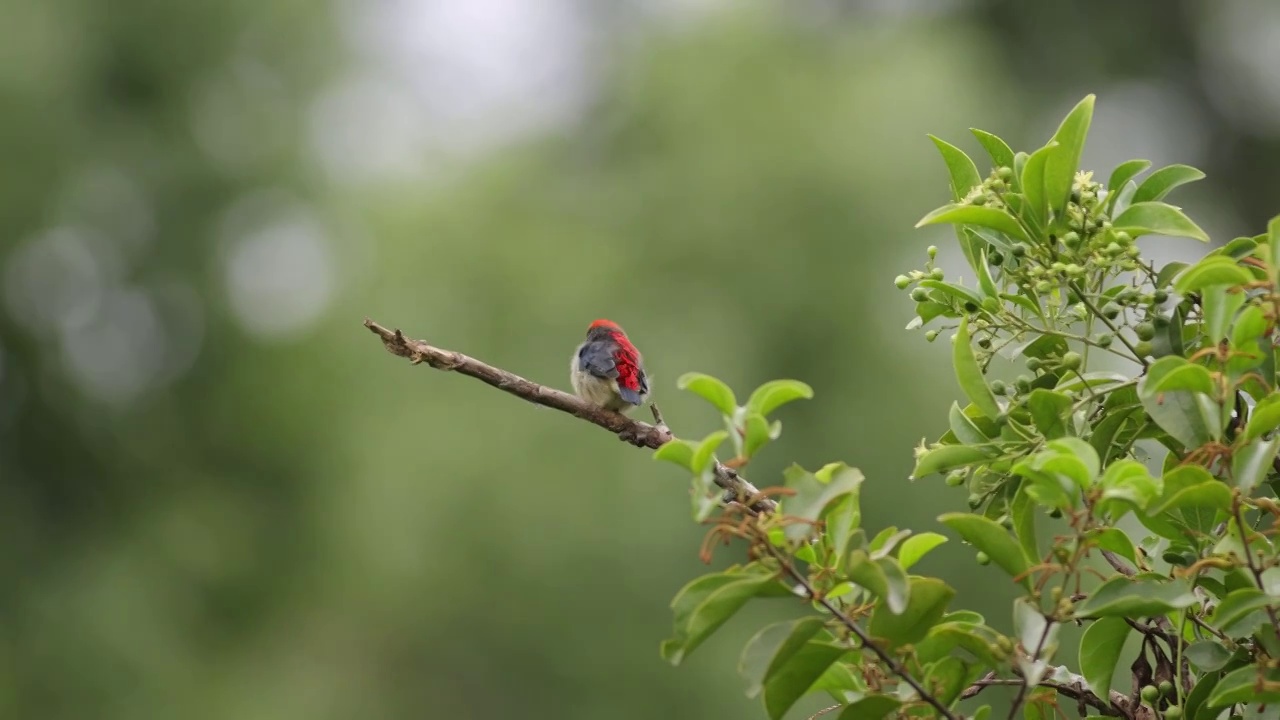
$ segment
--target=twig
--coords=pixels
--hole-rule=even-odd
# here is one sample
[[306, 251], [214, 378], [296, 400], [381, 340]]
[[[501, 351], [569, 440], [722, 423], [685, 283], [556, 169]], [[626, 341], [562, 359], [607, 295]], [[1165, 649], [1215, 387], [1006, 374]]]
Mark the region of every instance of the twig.
[[845, 705], [841, 704], [830, 706], [822, 709], [810, 716], [807, 720], [815, 720], [820, 717], [836, 710], [846, 707]]
[[[1053, 627], [1054, 621], [1048, 617], [1044, 617], [1045, 624], [1040, 637], [1031, 653], [1031, 658], [1032, 663], [1039, 661], [1040, 655]], [[1013, 720], [1021, 708], [1030, 685], [1024, 677], [1012, 704], [1008, 716], [1009, 720]]]
[[1124, 563], [1121, 558], [1111, 551], [1103, 549], [1101, 553], [1106, 560], [1115, 570], [1128, 577], [1132, 577], [1136, 574], [1135, 570]]
[[825, 597], [818, 595], [806, 577], [802, 574], [782, 555], [770, 544], [765, 543], [769, 553], [780, 563], [782, 569], [804, 589], [809, 599], [818, 603], [857, 637], [864, 647], [871, 650], [888, 669], [911, 687], [923, 701], [934, 707], [945, 720], [960, 720], [944, 704], [930, 693], [910, 674], [908, 670], [888, 653], [873, 642], [871, 636], [860, 625], [837, 608]]
[[[1069, 685], [1048, 681], [1041, 681], [1037, 686], [1051, 689], [1062, 695], [1099, 710], [1104, 715], [1119, 717], [1125, 717], [1122, 713], [1100, 698], [1092, 692], [1074, 685]], [[1004, 686], [1025, 685], [1024, 680], [1020, 678], [996, 678], [993, 672], [976, 681], [962, 692], [960, 699], [969, 699], [979, 694], [984, 688], [992, 686]]]
[[[1233, 514], [1240, 530], [1242, 544], [1246, 562], [1260, 590], [1267, 593], [1267, 588], [1262, 576], [1264, 571], [1258, 565], [1253, 555], [1248, 536], [1249, 531], [1244, 522], [1242, 507], [1240, 500], [1237, 496], [1233, 501]], [[1280, 638], [1280, 619], [1272, 605], [1266, 605], [1265, 610], [1270, 619], [1277, 638]]]
[[[412, 364], [425, 364], [438, 370], [456, 372], [476, 379], [532, 403], [564, 412], [606, 429], [623, 440], [640, 447], [656, 449], [673, 440], [674, 436], [666, 425], [656, 405], [650, 404], [656, 424], [649, 424], [600, 407], [569, 393], [539, 384], [461, 353], [432, 346], [422, 341], [406, 338], [399, 329], [391, 330], [369, 319], [364, 319], [364, 326], [380, 337], [386, 349], [395, 355], [409, 359]], [[732, 469], [717, 461], [712, 469], [715, 484], [726, 491], [725, 502], [739, 502], [755, 513], [773, 513], [777, 508], [777, 503], [761, 494], [757, 488]]]

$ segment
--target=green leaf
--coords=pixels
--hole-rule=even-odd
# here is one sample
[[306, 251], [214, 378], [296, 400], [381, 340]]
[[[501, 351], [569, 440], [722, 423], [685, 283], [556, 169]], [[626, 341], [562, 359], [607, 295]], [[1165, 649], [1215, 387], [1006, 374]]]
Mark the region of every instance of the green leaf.
[[1002, 210], [986, 206], [950, 204], [937, 209], [927, 215], [918, 222], [915, 227], [937, 224], [971, 225], [988, 228], [1001, 232], [1017, 240], [1029, 240], [1026, 232], [1013, 216]]
[[883, 604], [875, 606], [869, 624], [870, 633], [875, 637], [886, 639], [890, 650], [905, 644], [914, 643], [925, 637], [930, 629], [943, 615], [955, 591], [943, 582], [934, 578], [912, 577], [909, 583], [909, 602], [902, 613], [894, 614]]
[[961, 319], [953, 345], [953, 363], [960, 386], [971, 402], [981, 410], [986, 417], [993, 419], [1000, 415], [1000, 408], [995, 396], [986, 382], [981, 369], [977, 362], [970, 343], [970, 336], [968, 328], [968, 317]]
[[983, 516], [966, 513], [949, 513], [938, 517], [939, 521], [958, 533], [967, 542], [988, 555], [995, 564], [1011, 576], [1021, 578], [1020, 582], [1030, 591], [1031, 581], [1027, 573], [1030, 563], [1023, 550], [1001, 525]]
[[1047, 439], [1062, 438], [1067, 432], [1066, 419], [1070, 416], [1073, 400], [1067, 394], [1037, 387], [1027, 396], [1026, 405], [1032, 416], [1032, 421], [1036, 428]]
[[983, 300], [982, 296], [970, 289], [959, 285], [931, 279], [919, 281], [919, 286], [933, 290], [937, 290], [939, 294], [953, 300], [961, 307], [971, 304], [976, 308], [981, 306]]
[[1038, 540], [1035, 528], [1035, 518], [1036, 506], [1027, 491], [1028, 481], [1024, 481], [1019, 484], [1010, 507], [1010, 513], [1013, 524], [1013, 530], [1027, 558], [1041, 558], [1038, 548]]
[[1050, 141], [1047, 145], [1037, 150], [1030, 155], [1022, 171], [1020, 178], [1023, 193], [1026, 198], [1026, 210], [1034, 227], [1042, 227], [1045, 223], [1047, 204], [1045, 174], [1049, 156], [1058, 152], [1060, 146], [1054, 141]]
[[671, 604], [674, 614], [674, 636], [662, 643], [661, 656], [672, 665], [677, 665], [750, 600], [777, 581], [772, 573], [765, 574], [739, 571], [702, 576], [689, 583], [677, 595]]
[[1117, 196], [1124, 185], [1151, 166], [1151, 162], [1147, 160], [1135, 159], [1121, 163], [1114, 169], [1106, 186], [1108, 194], [1108, 207], [1114, 207], [1113, 200]]
[[1280, 605], [1280, 601], [1265, 594], [1256, 588], [1246, 587], [1230, 592], [1215, 609], [1211, 623], [1228, 637], [1251, 634], [1258, 626], [1244, 622], [1250, 615], [1270, 605]]
[[712, 464], [715, 451], [729, 436], [728, 431], [720, 430], [711, 433], [700, 442], [691, 460], [691, 468], [695, 473], [699, 473], [708, 468]]
[[787, 379], [780, 379], [766, 382], [761, 385], [752, 393], [747, 402], [746, 406], [749, 412], [754, 412], [767, 416], [779, 407], [787, 403], [802, 399], [811, 399], [815, 396], [813, 389], [807, 384], [797, 380]]
[[899, 699], [889, 695], [870, 695], [846, 706], [835, 720], [884, 720], [885, 716], [895, 712], [901, 707], [902, 703]]
[[1267, 330], [1267, 321], [1264, 313], [1258, 305], [1250, 305], [1241, 312], [1231, 330], [1231, 341], [1233, 346], [1238, 349], [1246, 349], [1247, 344], [1263, 336]]
[[973, 655], [978, 661], [991, 667], [998, 667], [1003, 661], [995, 657], [991, 649], [1003, 636], [980, 622], [967, 622], [951, 621], [948, 616], [930, 630], [928, 636], [915, 646], [918, 659], [922, 662], [929, 662], [944, 657], [952, 652], [958, 646]]
[[1243, 293], [1235, 292], [1229, 292], [1229, 287], [1225, 285], [1215, 285], [1202, 289], [1202, 302], [1205, 332], [1214, 345], [1218, 344], [1227, 338], [1236, 313], [1244, 303], [1246, 299]]
[[734, 392], [724, 383], [718, 379], [706, 374], [695, 372], [690, 372], [682, 375], [677, 379], [677, 388], [683, 390], [688, 390], [702, 397], [721, 411], [724, 415], [732, 417], [738, 408]]
[[961, 467], [987, 461], [990, 457], [987, 452], [977, 447], [966, 445], [945, 445], [925, 451], [918, 456], [916, 465], [911, 475], [911, 479], [917, 479], [934, 473], [945, 472]]
[[1151, 201], [1132, 204], [1112, 220], [1115, 231], [1126, 231], [1134, 238], [1148, 234], [1156, 234], [1173, 237], [1187, 237], [1209, 243], [1209, 238], [1201, 228], [1183, 214], [1180, 209], [1162, 202]]
[[764, 705], [771, 720], [780, 720], [793, 705], [803, 696], [834, 662], [848, 651], [843, 645], [817, 641], [810, 641], [777, 670], [764, 686]]
[[974, 187], [982, 183], [982, 179], [974, 162], [960, 149], [930, 134], [928, 136], [938, 148], [948, 168], [953, 192], [953, 199], [958, 201], [965, 197]]
[[1146, 388], [1146, 392], [1157, 393], [1162, 393], [1182, 390], [1210, 395], [1214, 394], [1215, 388], [1211, 375], [1207, 369], [1202, 366], [1183, 361], [1181, 365], [1172, 368], [1158, 379], [1152, 381]]
[[1058, 150], [1046, 157], [1044, 172], [1045, 194], [1049, 209], [1057, 215], [1061, 214], [1069, 198], [1073, 183], [1073, 178], [1079, 167], [1085, 141], [1091, 122], [1095, 99], [1094, 95], [1090, 94], [1077, 104], [1064, 119], [1052, 139], [1058, 144]]
[[974, 420], [964, 413], [957, 402], [953, 402], [948, 414], [950, 430], [960, 442], [969, 445], [974, 445], [989, 442], [990, 438], [978, 427]]
[[1186, 698], [1184, 706], [1184, 719], [1189, 720], [1213, 720], [1219, 715], [1221, 711], [1208, 714], [1202, 712], [1206, 702], [1220, 681], [1221, 677], [1217, 672], [1211, 672], [1200, 678]]
[[[785, 485], [794, 491], [794, 495], [784, 500], [782, 504], [787, 514], [808, 520], [816, 520], [828, 505], [843, 496], [857, 493], [864, 478], [861, 471], [843, 463], [830, 463], [816, 473], [809, 473], [798, 465], [793, 465], [784, 471]], [[793, 540], [805, 539], [814, 531], [807, 523], [794, 523], [786, 527], [787, 537]]]
[[834, 502], [828, 504], [827, 509], [821, 517], [824, 521], [827, 532], [825, 538], [832, 548], [837, 559], [844, 558], [854, 535], [859, 529], [861, 517], [859, 492], [853, 492], [845, 495]]
[[752, 412], [747, 414], [743, 420], [743, 454], [748, 458], [752, 457], [772, 439], [769, 424], [763, 415], [757, 412]]
[[1101, 549], [1109, 551], [1128, 560], [1137, 566], [1137, 555], [1132, 541], [1124, 531], [1113, 526], [1090, 532], [1089, 538], [1092, 543]]
[[1249, 443], [1235, 450], [1232, 456], [1232, 482], [1243, 494], [1248, 495], [1267, 478], [1272, 469], [1272, 464], [1280, 447], [1280, 437], [1274, 437], [1266, 441], [1260, 440]]
[[1231, 652], [1224, 647], [1216, 640], [1201, 640], [1188, 645], [1184, 651], [1187, 658], [1194, 666], [1202, 672], [1211, 672], [1223, 669], [1231, 657]]
[[823, 628], [825, 620], [817, 615], [790, 621], [785, 621], [769, 625], [757, 632], [745, 646], [739, 660], [739, 673], [748, 683], [747, 696], [754, 699], [764, 688], [764, 684], [792, 657], [804, 647], [809, 640]]
[[1079, 650], [1079, 660], [1081, 671], [1094, 694], [1103, 698], [1108, 698], [1112, 680], [1123, 646], [1131, 629], [1124, 617], [1105, 617], [1091, 624], [1082, 635]]
[[995, 167], [1014, 167], [1014, 152], [1008, 144], [997, 136], [989, 132], [974, 128], [970, 128], [970, 132], [974, 135], [990, 156]]
[[[1280, 668], [1263, 669], [1251, 664], [1226, 674], [1217, 684], [1205, 705], [1209, 708], [1222, 707], [1238, 703], [1271, 703], [1280, 702], [1280, 676]], [[1265, 681], [1271, 689], [1259, 689], [1259, 679]]]
[[934, 696], [945, 706], [949, 706], [957, 699], [967, 685], [966, 678], [966, 666], [960, 659], [953, 657], [945, 657], [934, 663], [927, 670], [924, 680], [925, 687], [934, 688]]
[[1163, 482], [1151, 476], [1145, 465], [1129, 458], [1125, 458], [1116, 461], [1108, 468], [1101, 482], [1103, 490], [1102, 499], [1106, 501], [1126, 501], [1141, 510], [1146, 510], [1151, 503], [1160, 497], [1163, 487]]
[[1210, 420], [1191, 392], [1183, 391], [1160, 393], [1151, 390], [1168, 373], [1188, 363], [1185, 359], [1175, 356], [1168, 356], [1158, 360], [1149, 367], [1145, 376], [1138, 384], [1138, 395], [1144, 409], [1155, 423], [1183, 446], [1194, 448], [1206, 444], [1214, 435]]
[[985, 298], [997, 299], [1000, 295], [999, 291], [992, 277], [987, 253], [985, 247], [979, 251], [979, 258], [977, 270], [979, 286]]
[[1253, 409], [1252, 413], [1248, 420], [1245, 428], [1244, 437], [1246, 441], [1251, 441], [1273, 431], [1280, 426], [1280, 391], [1266, 396], [1259, 401]]
[[1138, 187], [1132, 200], [1136, 203], [1159, 200], [1166, 196], [1170, 191], [1178, 186], [1203, 179], [1205, 175], [1202, 171], [1187, 165], [1175, 164], [1157, 170], [1147, 177]]
[[898, 560], [903, 570], [908, 570], [928, 553], [948, 540], [944, 535], [931, 532], [926, 532], [910, 537], [903, 542], [898, 552]]
[[653, 459], [668, 461], [685, 468], [695, 473], [693, 461], [698, 445], [690, 441], [681, 439], [673, 439], [662, 445], [654, 452]]
[[893, 614], [901, 614], [907, 607], [910, 589], [906, 574], [902, 567], [893, 558], [883, 558], [873, 561], [863, 550], [855, 550], [851, 554], [848, 566], [848, 576], [850, 580], [884, 600]]
[[1092, 592], [1090, 596], [1077, 606], [1073, 614], [1075, 618], [1130, 617], [1141, 617], [1158, 615], [1188, 607], [1196, 601], [1189, 582], [1182, 580], [1168, 581], [1154, 574], [1145, 574], [1132, 577], [1118, 576], [1104, 583]]
[[1174, 281], [1174, 288], [1176, 292], [1184, 294], [1216, 285], [1238, 286], [1253, 282], [1253, 276], [1233, 258], [1222, 256], [1208, 256], [1188, 268]]
[[1226, 511], [1231, 507], [1231, 492], [1225, 485], [1217, 480], [1200, 465], [1182, 465], [1165, 473], [1162, 480], [1163, 490], [1161, 497], [1149, 510], [1150, 515], [1157, 515], [1188, 507], [1199, 506], [1215, 510]]

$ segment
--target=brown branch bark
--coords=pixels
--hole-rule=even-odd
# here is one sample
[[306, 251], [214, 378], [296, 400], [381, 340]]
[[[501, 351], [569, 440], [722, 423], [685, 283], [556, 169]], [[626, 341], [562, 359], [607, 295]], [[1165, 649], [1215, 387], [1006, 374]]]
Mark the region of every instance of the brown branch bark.
[[[432, 346], [423, 341], [406, 338], [399, 329], [392, 330], [366, 318], [363, 325], [380, 338], [388, 351], [415, 364], [425, 364], [442, 371], [454, 372], [474, 378], [526, 401], [572, 415], [607, 430], [626, 442], [655, 450], [675, 438], [663, 420], [656, 405], [650, 404], [655, 420], [654, 424], [632, 419], [588, 402], [572, 394], [534, 382], [461, 353]], [[778, 509], [775, 501], [762, 495], [759, 490], [734, 470], [717, 461], [713, 469], [715, 484], [726, 491], [724, 501], [741, 503], [757, 513], [769, 513]]]
[[[1126, 717], [1122, 711], [1112, 706], [1088, 690], [1078, 685], [1070, 685], [1049, 681], [1042, 681], [1037, 686], [1051, 689], [1059, 694], [1096, 709], [1103, 715], [1119, 717]], [[987, 687], [996, 686], [1026, 686], [1022, 678], [997, 678], [994, 673], [989, 673], [964, 690], [960, 697], [965, 700], [974, 697]]]

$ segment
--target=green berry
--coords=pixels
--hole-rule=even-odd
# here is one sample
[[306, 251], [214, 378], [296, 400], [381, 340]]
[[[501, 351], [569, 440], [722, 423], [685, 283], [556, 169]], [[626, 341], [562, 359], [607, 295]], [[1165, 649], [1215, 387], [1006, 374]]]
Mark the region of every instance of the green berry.
[[1061, 518], [1063, 514], [1061, 508], [1054, 508], [1049, 512], [1049, 516], [1056, 519]]
[[1099, 335], [1095, 339], [1095, 343], [1102, 348], [1107, 348], [1111, 346], [1114, 340], [1114, 336], [1109, 333], [1104, 333]]
[[1030, 391], [1032, 379], [1026, 375], [1020, 375], [1015, 381], [1015, 386], [1019, 393], [1026, 393]]
[[926, 288], [918, 287], [913, 289], [910, 295], [911, 299], [918, 302], [925, 302], [928, 298], [928, 292]]
[[1062, 356], [1061, 366], [1068, 370], [1078, 370], [1082, 363], [1082, 357], [1080, 353], [1073, 351], [1069, 351]]
[[1163, 680], [1158, 683], [1158, 688], [1162, 696], [1168, 696], [1173, 692], [1174, 688], [1173, 683], [1168, 680]]
[[1067, 267], [1065, 263], [1059, 262], [1055, 262], [1049, 267], [1053, 272], [1061, 274], [1065, 272]]
[[905, 289], [911, 282], [910, 278], [905, 275], [899, 275], [894, 278], [894, 285], [899, 289]]
[[1122, 253], [1123, 249], [1120, 245], [1115, 242], [1111, 242], [1105, 247], [1104, 252], [1109, 256], [1113, 257]]
[[1077, 264], [1071, 263], [1066, 266], [1065, 271], [1068, 276], [1073, 277], [1078, 277], [1084, 274], [1084, 268]]
[[1145, 321], [1140, 323], [1134, 328], [1136, 336], [1143, 341], [1148, 341], [1154, 338], [1155, 334], [1155, 328], [1153, 322]]
[[993, 297], [987, 297], [983, 299], [982, 304], [983, 309], [990, 313], [994, 314], [999, 312], [1001, 308], [1000, 301]]
[[1135, 350], [1139, 357], [1147, 357], [1151, 355], [1153, 350], [1152, 342], [1148, 341], [1141, 341], [1135, 345]]
[[1043, 362], [1040, 358], [1032, 357], [1027, 360], [1026, 365], [1028, 369], [1034, 372], [1042, 368], [1043, 366]]
[[1160, 694], [1158, 688], [1153, 685], [1147, 685], [1141, 688], [1141, 696], [1144, 701], [1151, 703], [1157, 700]]
[[935, 329], [931, 329], [925, 333], [925, 337], [928, 342], [933, 342], [938, 337], [939, 331]]
[[992, 253], [989, 258], [989, 261], [992, 266], [998, 267], [1002, 265], [1004, 258], [1000, 253]]
[[1181, 707], [1177, 706], [1170, 706], [1163, 711], [1163, 716], [1165, 720], [1181, 720], [1184, 716]]
[[935, 280], [943, 280], [945, 277], [945, 272], [940, 268], [934, 267], [930, 272], [930, 277]]
[[980, 348], [985, 349], [989, 349], [991, 345], [990, 338], [984, 337], [977, 340], [977, 344]]
[[1124, 231], [1120, 231], [1115, 234], [1116, 240], [1117, 243], [1123, 246], [1127, 246], [1132, 242], [1132, 238], [1130, 234]]
[[980, 551], [975, 555], [975, 559], [978, 564], [984, 566], [989, 565], [992, 559], [984, 552]]
[[938, 248], [934, 245], [930, 245], [927, 249], [927, 253], [930, 259], [935, 259], [938, 252]]
[[1014, 173], [1012, 168], [1007, 166], [1002, 166], [997, 171], [997, 176], [1001, 179], [1007, 182], [1013, 179]]
[[1113, 319], [1119, 315], [1122, 309], [1120, 306], [1114, 303], [1108, 303], [1102, 307], [1101, 312], [1103, 316], [1109, 319]]
[[1020, 243], [1014, 245], [1011, 250], [1012, 254], [1016, 257], [1021, 257], [1025, 255], [1027, 251], [1027, 245]]
[[979, 206], [984, 205], [988, 202], [989, 198], [986, 194], [980, 194], [975, 196], [970, 200], [970, 204]]
[[1152, 299], [1156, 304], [1161, 304], [1167, 301], [1169, 296], [1166, 291], [1161, 289], [1157, 289], [1152, 295]]
[[1065, 234], [1062, 239], [1064, 244], [1068, 247], [1075, 247], [1079, 245], [1080, 241], [1080, 235], [1076, 232], [1072, 231]]
[[999, 380], [995, 380], [991, 382], [990, 387], [993, 393], [998, 396], [1002, 396], [1007, 395], [1008, 389], [1005, 383]]
[[1041, 280], [1035, 284], [1035, 290], [1039, 293], [1043, 294], [1048, 293], [1053, 289], [1053, 284], [1046, 280]]

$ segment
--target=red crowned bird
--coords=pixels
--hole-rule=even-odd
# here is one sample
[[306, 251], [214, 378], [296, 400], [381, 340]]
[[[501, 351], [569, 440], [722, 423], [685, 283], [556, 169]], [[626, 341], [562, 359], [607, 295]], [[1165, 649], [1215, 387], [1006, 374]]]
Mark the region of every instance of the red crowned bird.
[[590, 324], [585, 341], [576, 350], [571, 360], [571, 382], [575, 392], [579, 397], [613, 411], [625, 413], [643, 404], [649, 393], [648, 380], [643, 367], [641, 354], [630, 341], [621, 327], [609, 320], [597, 319]]

